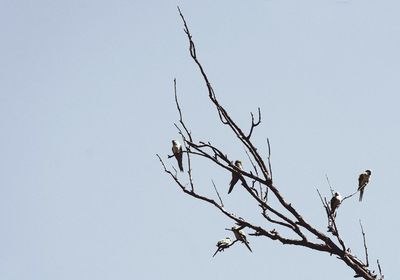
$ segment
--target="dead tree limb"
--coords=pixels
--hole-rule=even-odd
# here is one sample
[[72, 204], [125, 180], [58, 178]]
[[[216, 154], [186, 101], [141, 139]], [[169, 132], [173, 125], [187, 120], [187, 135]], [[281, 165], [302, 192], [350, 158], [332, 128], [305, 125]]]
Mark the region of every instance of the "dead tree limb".
[[[281, 242], [282, 244], [300, 246], [334, 255], [354, 271], [356, 275], [368, 280], [377, 279], [377, 275], [368, 268], [368, 264], [361, 261], [347, 249], [343, 240], [338, 233], [338, 227], [330, 210], [327, 200], [318, 192], [334, 231], [327, 235], [306, 220], [294, 205], [284, 198], [279, 187], [275, 185], [272, 179], [271, 148], [267, 138], [268, 150], [268, 166], [252, 142], [253, 131], [261, 124], [261, 111], [258, 107], [258, 117], [256, 121], [251, 112], [251, 126], [249, 131], [246, 135], [225, 108], [218, 100], [211, 83], [198, 57], [196, 47], [186, 21], [178, 6], [179, 12], [189, 44], [189, 52], [191, 57], [199, 70], [208, 92], [208, 99], [217, 112], [219, 121], [233, 132], [233, 136], [237, 138], [244, 146], [255, 173], [237, 167], [227, 153], [221, 148], [214, 145], [207, 141], [196, 141], [194, 136], [185, 123], [177, 95], [176, 80], [174, 82], [175, 103], [179, 114], [179, 125], [175, 125], [182, 138], [188, 164], [187, 179], [188, 183], [184, 183], [185, 179], [177, 177], [177, 172], [173, 172], [168, 169], [160, 155], [157, 156], [164, 170], [184, 193], [195, 199], [202, 201], [219, 210], [222, 214], [235, 223], [252, 231], [251, 236], [261, 236]], [[219, 202], [212, 198], [201, 194], [199, 186], [195, 188], [192, 170], [192, 157], [200, 157], [206, 159], [214, 166], [231, 174], [238, 174], [240, 182], [247, 195], [259, 206], [261, 215], [265, 218], [266, 224], [259, 224], [247, 219], [241, 218], [240, 213], [234, 213], [225, 208], [220, 195], [213, 183]], [[280, 233], [281, 229], [290, 230], [294, 235], [289, 236]], [[273, 205], [266, 198], [267, 192], [275, 198]], [[260, 194], [254, 187], [255, 182], [260, 185]], [[265, 197], [261, 194], [265, 188]]]

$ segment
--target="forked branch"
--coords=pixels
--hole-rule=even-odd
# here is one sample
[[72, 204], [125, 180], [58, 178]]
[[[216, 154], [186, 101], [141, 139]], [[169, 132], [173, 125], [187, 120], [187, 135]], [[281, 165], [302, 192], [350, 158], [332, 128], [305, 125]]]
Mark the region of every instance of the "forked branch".
[[[229, 219], [242, 227], [246, 227], [252, 231], [249, 235], [254, 236], [263, 236], [273, 240], [277, 240], [283, 244], [307, 247], [313, 250], [325, 252], [334, 255], [345, 263], [359, 276], [369, 280], [377, 279], [377, 275], [372, 271], [368, 269], [368, 256], [365, 264], [361, 261], [347, 249], [343, 240], [339, 234], [335, 218], [329, 207], [327, 200], [318, 192], [333, 230], [327, 235], [306, 220], [294, 206], [293, 204], [286, 200], [272, 180], [271, 147], [267, 138], [268, 151], [267, 165], [251, 140], [255, 128], [261, 124], [261, 111], [258, 107], [258, 119], [251, 112], [251, 126], [249, 131], [246, 135], [218, 100], [210, 81], [203, 67], [198, 58], [196, 47], [184, 16], [178, 7], [179, 14], [182, 19], [185, 33], [189, 43], [189, 53], [199, 70], [208, 92], [208, 98], [212, 105], [217, 111], [219, 121], [230, 129], [235, 137], [244, 145], [246, 153], [255, 173], [238, 167], [223, 149], [212, 144], [208, 141], [196, 141], [194, 136], [185, 123], [177, 93], [176, 79], [174, 83], [175, 102], [179, 115], [179, 125], [175, 125], [182, 138], [188, 165], [187, 179], [178, 178], [177, 171], [173, 172], [167, 168], [161, 157], [157, 156], [165, 172], [172, 178], [175, 183], [183, 192], [191, 197], [202, 201], [213, 206]], [[245, 192], [258, 206], [264, 221], [261, 225], [242, 217], [240, 213], [228, 211], [225, 207], [221, 196], [213, 180], [212, 182], [216, 195], [216, 199], [202, 195], [199, 191], [201, 187], [195, 185], [192, 170], [192, 157], [197, 157], [205, 159], [216, 168], [225, 171], [240, 182]], [[266, 199], [268, 193], [274, 197], [273, 204]], [[259, 191], [255, 188], [255, 184], [259, 184]], [[287, 230], [292, 231], [292, 235], [287, 234]], [[318, 240], [318, 242], [313, 242], [309, 240]], [[234, 243], [223, 249], [228, 248], [234, 244]], [[384, 279], [382, 273], [380, 279]]]

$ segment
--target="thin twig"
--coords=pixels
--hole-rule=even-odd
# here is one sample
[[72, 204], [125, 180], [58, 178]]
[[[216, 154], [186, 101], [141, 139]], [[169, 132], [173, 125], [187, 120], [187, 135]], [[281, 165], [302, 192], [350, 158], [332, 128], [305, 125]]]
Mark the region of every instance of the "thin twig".
[[[257, 176], [258, 178], [259, 176], [258, 172], [257, 167], [254, 163], [249, 154], [246, 148], [244, 147], [245, 152]], [[262, 187], [262, 186], [260, 182], [259, 183], [258, 181], [259, 185], [260, 194], [259, 195], [261, 199], [263, 194]]]
[[367, 250], [366, 240], [365, 233], [361, 222], [361, 218], [359, 221], [359, 222], [361, 229], [361, 230], [363, 237], [363, 241], [365, 252], [366, 262], [366, 266], [369, 267], [368, 248]]
[[380, 264], [379, 259], [377, 259], [377, 263], [380, 276], [380, 280], [383, 280], [384, 279], [384, 275], [382, 274], [382, 270]]
[[[334, 194], [334, 190], [333, 190], [331, 185], [330, 182], [328, 175], [326, 173], [325, 177], [326, 175], [326, 179], [328, 184], [330, 188], [331, 193], [332, 197]], [[343, 202], [343, 201], [347, 199], [352, 197], [353, 196], [359, 191], [357, 189], [357, 191], [349, 195], [344, 197], [341, 201], [342, 204]]]
[[273, 175], [271, 161], [271, 150], [269, 138], [267, 138], [268, 152], [268, 158], [269, 170], [271, 181], [273, 181]]
[[219, 199], [221, 204], [221, 207], [224, 207], [224, 205], [221, 198], [219, 193], [213, 180], [212, 179], [212, 183]]
[[253, 129], [261, 123], [261, 112], [259, 106], [258, 108], [258, 119], [256, 123], [254, 120], [254, 116], [252, 112], [251, 113], [251, 117], [252, 121], [250, 131], [247, 137], [245, 138], [250, 139], [253, 132]]
[[358, 193], [358, 189], [357, 191], [347, 196], [345, 196], [342, 200], [342, 204], [343, 202], [343, 201], [354, 196], [354, 195]]
[[330, 189], [332, 197], [334, 194], [334, 192], [330, 183], [330, 181], [328, 176], [326, 173], [325, 177], [326, 175], [326, 179]]
[[190, 141], [193, 141], [191, 135], [191, 134], [187, 128], [183, 120], [182, 112], [180, 107], [179, 102], [177, 95], [177, 87], [176, 78], [174, 78], [174, 93], [175, 101], [179, 115], [180, 118], [179, 119], [182, 126], [185, 130], [186, 133], [189, 138]]

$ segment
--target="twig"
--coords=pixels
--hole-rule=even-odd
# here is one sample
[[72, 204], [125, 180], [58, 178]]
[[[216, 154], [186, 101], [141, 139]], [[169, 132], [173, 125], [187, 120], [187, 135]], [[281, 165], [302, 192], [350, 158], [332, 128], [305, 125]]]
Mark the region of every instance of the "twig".
[[328, 184], [330, 188], [331, 194], [333, 197], [334, 193], [334, 192], [330, 183], [330, 181], [328, 176], [326, 173], [326, 179]]
[[366, 266], [369, 267], [368, 249], [367, 248], [365, 234], [361, 221], [361, 220], [360, 218], [359, 222], [361, 229], [361, 230], [363, 237], [363, 242], [365, 251], [366, 261]]
[[219, 193], [213, 180], [212, 179], [212, 183], [219, 199], [221, 203], [221, 207], [224, 207], [224, 205], [221, 198]]
[[189, 131], [183, 121], [183, 119], [182, 112], [180, 107], [179, 102], [177, 95], [177, 89], [176, 82], [176, 78], [174, 78], [174, 93], [175, 101], [179, 115], [179, 120], [182, 126], [185, 130], [185, 131], [188, 136], [190, 141], [192, 141], [191, 133]]
[[380, 280], [383, 280], [384, 279], [384, 275], [382, 274], [382, 270], [380, 264], [379, 259], [377, 259], [377, 263], [380, 276]]
[[[330, 183], [330, 181], [328, 176], [326, 173], [326, 179], [330, 188], [331, 194], [333, 197], [334, 193], [334, 192]], [[349, 195], [344, 197], [341, 201], [341, 203], [342, 205], [343, 201], [349, 198], [350, 198], [355, 195], [358, 191], [357, 189], [357, 191]]]
[[[249, 154], [246, 148], [244, 147], [245, 152], [257, 176], [258, 178], [259, 176], [258, 172], [257, 167], [254, 163]], [[262, 200], [263, 191], [262, 190], [262, 186], [260, 182], [258, 180], [260, 193], [259, 195]]]
[[250, 131], [247, 137], [245, 138], [250, 139], [253, 132], [253, 129], [261, 123], [261, 112], [259, 106], [258, 108], [258, 119], [256, 123], [254, 120], [254, 116], [252, 112], [251, 113], [252, 124], [251, 125]]
[[268, 152], [268, 162], [269, 166], [270, 178], [272, 182], [273, 180], [272, 166], [271, 163], [271, 150], [269, 138], [267, 138]]
[[357, 191], [347, 196], [342, 199], [342, 204], [343, 202], [343, 201], [354, 196], [354, 195], [358, 193], [358, 189]]

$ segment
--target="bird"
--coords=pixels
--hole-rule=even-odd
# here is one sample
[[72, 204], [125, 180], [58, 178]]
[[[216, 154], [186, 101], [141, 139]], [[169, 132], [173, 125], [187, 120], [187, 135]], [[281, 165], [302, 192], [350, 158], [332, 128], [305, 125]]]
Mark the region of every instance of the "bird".
[[369, 181], [371, 174], [371, 170], [365, 170], [365, 172], [364, 172], [359, 175], [358, 182], [359, 182], [358, 191], [360, 191], [359, 201], [361, 202], [363, 197], [364, 190]]
[[213, 256], [214, 257], [218, 252], [222, 251], [227, 248], [232, 244], [232, 242], [230, 238], [231, 237], [225, 237], [225, 238], [217, 242], [216, 246], [218, 247], [216, 251]]
[[[232, 178], [230, 182], [230, 186], [228, 192], [229, 195], [232, 192], [233, 188], [238, 181], [240, 176], [240, 173], [236, 171], [232, 171]], [[240, 160], [236, 160], [234, 164], [239, 170], [243, 170], [242, 163]]]
[[252, 251], [252, 250], [249, 245], [249, 241], [248, 243], [245, 233], [239, 228], [234, 226], [231, 229], [235, 236], [236, 240], [238, 240], [245, 244], [247, 248], [248, 248], [251, 253]]
[[332, 197], [330, 202], [331, 206], [331, 213], [329, 213], [333, 216], [334, 216], [336, 209], [340, 206], [342, 199], [341, 195], [337, 192], [335, 192], [333, 197]]
[[172, 140], [172, 151], [174, 155], [177, 160], [180, 171], [183, 172], [182, 155], [183, 155], [182, 151], [182, 147], [178, 141], [176, 140]]

